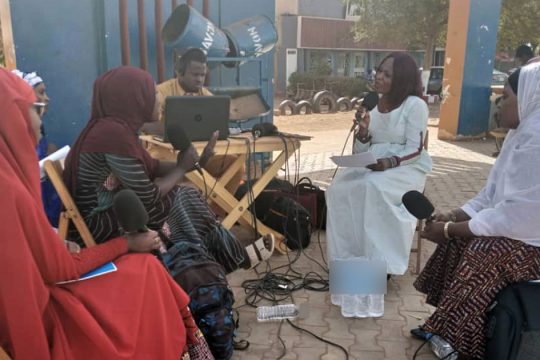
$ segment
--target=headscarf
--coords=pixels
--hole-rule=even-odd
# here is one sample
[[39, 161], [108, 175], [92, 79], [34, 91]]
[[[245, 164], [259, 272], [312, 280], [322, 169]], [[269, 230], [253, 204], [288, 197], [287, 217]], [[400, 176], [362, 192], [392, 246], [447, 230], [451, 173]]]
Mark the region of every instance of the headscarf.
[[[35, 100], [34, 90], [22, 80], [5, 69], [0, 68], [0, 135], [0, 192], [2, 196], [0, 203], [0, 228], [2, 228], [2, 249], [0, 253], [0, 345], [22, 358], [30, 358], [30, 350], [39, 350], [44, 358], [48, 358], [49, 348], [47, 333], [52, 329], [46, 329], [43, 321], [47, 314], [45, 310], [49, 297], [49, 292], [43, 281], [44, 275], [37, 269], [45, 263], [43, 259], [37, 258], [33, 254], [50, 251], [48, 260], [58, 261], [53, 252], [55, 245], [61, 246], [43, 212], [40, 193], [40, 183], [38, 161], [35, 151], [36, 139], [32, 128], [28, 109]], [[32, 336], [27, 335], [31, 328]]]
[[146, 172], [150, 179], [154, 178], [159, 164], [157, 160], [152, 159], [146, 150], [140, 144], [137, 133], [143, 124], [151, 120], [155, 102], [155, 84], [151, 75], [147, 72], [137, 68], [128, 66], [122, 66], [108, 71], [97, 78], [94, 84], [91, 117], [88, 123], [79, 136], [72, 148], [66, 160], [66, 167], [64, 173], [64, 181], [72, 193], [76, 189], [79, 159], [82, 153], [108, 153], [136, 158], [144, 165]]
[[519, 117], [520, 122], [516, 129], [509, 131], [499, 156], [489, 175], [486, 185], [476, 197], [466, 204], [463, 208], [472, 218], [469, 223], [470, 228], [473, 233], [480, 236], [502, 236], [523, 241], [531, 245], [540, 246], [540, 232], [537, 227], [540, 219], [540, 63], [534, 63], [521, 68], [519, 76], [517, 96]]
[[15, 70], [12, 70], [12, 73], [16, 75], [20, 78], [22, 79], [29, 85], [33, 88], [43, 82], [43, 80], [39, 75], [38, 77], [37, 72], [25, 73], [17, 69], [13, 69]]

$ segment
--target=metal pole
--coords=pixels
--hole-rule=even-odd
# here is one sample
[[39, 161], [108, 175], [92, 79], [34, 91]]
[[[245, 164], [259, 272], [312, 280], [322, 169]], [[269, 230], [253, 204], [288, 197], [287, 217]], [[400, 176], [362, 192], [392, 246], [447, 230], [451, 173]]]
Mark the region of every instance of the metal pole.
[[119, 0], [119, 7], [120, 27], [121, 45], [121, 49], [122, 65], [130, 65], [130, 51], [129, 36], [128, 13], [128, 4], [127, 0]]
[[162, 0], [155, 0], [155, 26], [156, 44], [157, 66], [157, 71], [158, 83], [164, 82], [164, 49], [162, 40], [161, 35], [162, 25], [162, 21], [163, 5]]
[[137, 5], [138, 16], [139, 38], [139, 47], [140, 67], [146, 71], [148, 67], [148, 54], [146, 32], [146, 27], [144, 7], [144, 0], [138, 0]]

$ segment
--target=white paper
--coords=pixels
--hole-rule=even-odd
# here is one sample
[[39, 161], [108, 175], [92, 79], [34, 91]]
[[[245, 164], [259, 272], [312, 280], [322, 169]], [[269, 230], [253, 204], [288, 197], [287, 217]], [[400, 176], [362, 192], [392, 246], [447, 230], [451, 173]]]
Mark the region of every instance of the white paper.
[[330, 159], [337, 165], [341, 167], [365, 167], [369, 165], [377, 163], [375, 156], [370, 152], [363, 152], [357, 154], [342, 156], [331, 156]]
[[58, 160], [62, 160], [66, 158], [71, 147], [67, 145], [51, 154], [39, 161], [40, 174], [40, 178], [44, 178], [45, 177], [44, 166], [45, 161], [49, 160], [54, 161]]

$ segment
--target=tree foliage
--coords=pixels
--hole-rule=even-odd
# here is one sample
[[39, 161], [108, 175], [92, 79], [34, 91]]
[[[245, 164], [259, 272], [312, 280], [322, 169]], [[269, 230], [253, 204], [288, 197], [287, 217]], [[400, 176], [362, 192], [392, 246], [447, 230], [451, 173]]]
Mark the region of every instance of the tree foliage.
[[513, 54], [513, 52], [519, 45], [529, 43], [533, 46], [533, 50], [537, 50], [540, 43], [540, 0], [503, 0], [500, 19], [497, 49], [503, 51], [507, 51]]
[[391, 44], [398, 44], [405, 45], [409, 49], [425, 49], [424, 67], [430, 67], [433, 46], [444, 44], [447, 25], [449, 0], [351, 0], [350, 4], [357, 7], [357, 13], [360, 19], [356, 22], [355, 33], [358, 40], [367, 39], [381, 41]]

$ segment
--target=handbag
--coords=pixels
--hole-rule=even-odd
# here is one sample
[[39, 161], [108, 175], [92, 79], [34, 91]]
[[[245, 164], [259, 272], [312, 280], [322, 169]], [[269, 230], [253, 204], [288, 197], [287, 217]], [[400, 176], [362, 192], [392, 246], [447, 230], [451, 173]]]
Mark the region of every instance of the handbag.
[[[301, 177], [295, 186], [295, 191], [298, 196], [307, 200], [297, 200], [310, 211], [312, 219], [312, 224], [314, 229], [319, 229], [326, 230], [326, 209], [325, 190], [321, 189], [320, 187], [313, 184], [310, 178], [306, 177]], [[310, 201], [307, 201], [308, 197]]]

